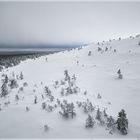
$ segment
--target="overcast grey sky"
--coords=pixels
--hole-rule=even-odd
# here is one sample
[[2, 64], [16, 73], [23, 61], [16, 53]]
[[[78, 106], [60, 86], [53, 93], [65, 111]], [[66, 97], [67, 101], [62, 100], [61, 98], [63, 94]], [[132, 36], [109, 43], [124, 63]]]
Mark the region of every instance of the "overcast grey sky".
[[25, 45], [31, 44], [35, 45], [38, 44], [42, 45], [49, 44], [73, 44], [82, 43], [95, 42], [114, 38], [123, 37], [127, 37], [131, 35], [135, 35], [140, 33], [140, 2], [0, 2], [0, 44], [12, 45], [16, 44], [21, 45]]

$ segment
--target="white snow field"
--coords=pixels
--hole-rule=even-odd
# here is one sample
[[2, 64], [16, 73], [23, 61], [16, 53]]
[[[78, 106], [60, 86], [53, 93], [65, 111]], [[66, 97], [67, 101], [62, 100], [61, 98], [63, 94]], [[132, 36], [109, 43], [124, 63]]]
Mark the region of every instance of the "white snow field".
[[[27, 60], [20, 63], [19, 65], [5, 69], [0, 74], [0, 79], [3, 80], [3, 74], [7, 74], [9, 80], [13, 78], [17, 79], [18, 87], [11, 89], [8, 87], [9, 94], [5, 97], [0, 97], [0, 138], [96, 138], [129, 138], [140, 137], [140, 44], [139, 46], [140, 36], [119, 40], [113, 40], [110, 42], [105, 42], [99, 45], [95, 44], [90, 44], [79, 49], [74, 49], [70, 51], [65, 51], [41, 57], [34, 60]], [[96, 118], [96, 114], [98, 107], [102, 111], [106, 109], [107, 114], [117, 120], [118, 112], [122, 109], [126, 110], [127, 118], [129, 122], [127, 135], [123, 135], [116, 128], [110, 133], [110, 128], [108, 128], [106, 124], [101, 124]], [[67, 70], [71, 78], [74, 73], [77, 80], [74, 83], [74, 87], [78, 86], [77, 93], [61, 96], [61, 89], [63, 88], [65, 93], [68, 84], [65, 80], [64, 71]], [[57, 103], [58, 98], [62, 104], [64, 99], [69, 103], [73, 102], [75, 107], [76, 116], [67, 118], [65, 118], [58, 112], [61, 111], [61, 106]], [[91, 102], [94, 107], [93, 111], [88, 113], [84, 112], [82, 107], [78, 107], [78, 102], [87, 102], [87, 98]], [[88, 114], [91, 114], [96, 122], [92, 128], [86, 128], [85, 125]], [[51, 91], [51, 96], [54, 96], [54, 100], [50, 102], [50, 96], [46, 95], [44, 88], [47, 85]], [[124, 79], [118, 79], [117, 70], [120, 68]], [[20, 74], [21, 71], [23, 74], [23, 80], [19, 80], [16, 75]], [[42, 104], [44, 101], [47, 105], [46, 109], [42, 109]], [[45, 124], [49, 127], [45, 132], [44, 128]], [[23, 86], [23, 82], [27, 82], [28, 86]], [[37, 99], [37, 104], [34, 103], [35, 95]], [[48, 105], [52, 106], [52, 111], [49, 110]], [[20, 100], [14, 99], [17, 94]], [[98, 92], [101, 96], [101, 98], [97, 98]], [[102, 48], [102, 51], [98, 51], [98, 47]], [[108, 51], [105, 51], [105, 47], [108, 47]], [[22, 86], [24, 91], [19, 90]], [[89, 51], [91, 51], [91, 55], [88, 56]], [[117, 52], [113, 52], [115, 48]], [[65, 84], [61, 83], [61, 79]], [[86, 95], [83, 93], [87, 91]], [[28, 107], [29, 111], [25, 109]], [[1, 80], [0, 87], [2, 84]]]

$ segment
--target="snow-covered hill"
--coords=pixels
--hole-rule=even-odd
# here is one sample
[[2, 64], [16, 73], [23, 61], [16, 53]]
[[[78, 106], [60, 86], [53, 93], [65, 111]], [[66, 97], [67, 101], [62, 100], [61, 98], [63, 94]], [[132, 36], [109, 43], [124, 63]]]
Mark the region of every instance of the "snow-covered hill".
[[[107, 137], [117, 138], [115, 137], [140, 137], [140, 73], [140, 45], [138, 45], [140, 38], [139, 36], [134, 38], [129, 38], [121, 40], [115, 40], [98, 44], [91, 44], [80, 49], [74, 49], [70, 51], [66, 51], [40, 57], [34, 60], [27, 60], [22, 62], [18, 65], [4, 70], [0, 73], [0, 78], [4, 79], [3, 74], [7, 75], [9, 80], [7, 84], [10, 84], [10, 80], [15, 79], [19, 87], [11, 89], [8, 85], [8, 96], [0, 98], [0, 138], [78, 138]], [[107, 119], [103, 113], [105, 109], [107, 114], [117, 120], [118, 113], [121, 109], [125, 110], [129, 121], [128, 134], [124, 136], [116, 128], [111, 132], [111, 128], [107, 127]], [[65, 118], [58, 112], [63, 111], [59, 102], [64, 105], [63, 100], [67, 100], [68, 103], [74, 102], [74, 104], [76, 115], [72, 118]], [[96, 122], [92, 128], [85, 128], [85, 125], [88, 114], [91, 114]], [[104, 121], [102, 125], [96, 118], [96, 113], [99, 107]], [[117, 70], [120, 68], [124, 79], [118, 79]], [[86, 112], [85, 108], [87, 107], [91, 108], [87, 105], [91, 103], [93, 107], [93, 111]], [[64, 71], [67, 70], [70, 77], [70, 83], [65, 78]], [[69, 84], [72, 84], [73, 94], [69, 94], [68, 90]], [[45, 92], [45, 86], [47, 86], [52, 93]], [[22, 71], [23, 75], [23, 79], [22, 80], [18, 77]], [[42, 103], [45, 103], [47, 109], [42, 109]], [[45, 124], [49, 127], [48, 130], [44, 131]], [[97, 51], [99, 46], [103, 50]], [[106, 52], [105, 50], [107, 46], [108, 50]], [[91, 55], [87, 54], [91, 51]], [[1, 81], [0, 86], [3, 86]], [[37, 102], [35, 105], [35, 99]]]

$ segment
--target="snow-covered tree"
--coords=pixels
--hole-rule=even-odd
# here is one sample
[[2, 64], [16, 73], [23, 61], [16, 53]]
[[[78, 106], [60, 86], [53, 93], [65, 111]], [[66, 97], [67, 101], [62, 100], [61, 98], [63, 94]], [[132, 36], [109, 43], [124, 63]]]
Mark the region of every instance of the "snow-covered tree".
[[11, 89], [19, 87], [18, 86], [17, 81], [15, 79], [11, 79], [10, 82], [9, 86], [10, 86]]
[[120, 68], [117, 72], [118, 76], [118, 79], [122, 79], [123, 77], [122, 73], [121, 75], [121, 71]]
[[89, 51], [88, 54], [88, 56], [91, 56], [91, 53], [93, 52]]
[[107, 126], [110, 130], [109, 133], [112, 134], [113, 134], [113, 132], [115, 129], [115, 121], [112, 116], [111, 116], [107, 118]]
[[27, 81], [26, 83], [25, 81], [23, 84], [24, 87], [27, 87], [28, 85]]
[[51, 95], [51, 91], [48, 86], [45, 86], [44, 90], [45, 88], [45, 94], [46, 92], [48, 97], [49, 96]]
[[37, 104], [37, 96], [35, 96], [34, 100], [34, 104]]
[[102, 98], [100, 94], [98, 92], [97, 98], [100, 99]]
[[8, 83], [8, 79], [9, 80], [7, 75], [5, 75], [5, 80], [4, 78], [5, 83]]
[[15, 95], [15, 100], [18, 101], [19, 100], [19, 96], [17, 95]]
[[98, 109], [96, 115], [96, 119], [99, 121], [101, 121], [101, 112], [99, 108]]
[[69, 70], [65, 70], [64, 73], [65, 77], [65, 81], [67, 81], [69, 76], [68, 71]]
[[118, 130], [123, 134], [126, 135], [127, 134], [128, 124], [128, 119], [126, 118], [126, 114], [124, 109], [123, 109], [118, 113], [117, 126]]
[[19, 78], [20, 78], [21, 81], [23, 79], [23, 75], [21, 71]]
[[99, 47], [98, 46], [98, 51], [101, 51], [103, 49]]
[[106, 46], [105, 51], [108, 51], [108, 47], [107, 48]]
[[107, 117], [108, 116], [106, 112], [106, 109], [103, 110], [104, 117]]
[[46, 123], [44, 126], [44, 130], [45, 132], [48, 131], [49, 127]]
[[61, 88], [61, 96], [64, 96], [64, 88]]
[[84, 95], [87, 95], [87, 91], [84, 91]]
[[6, 97], [4, 96], [8, 95], [8, 89], [7, 84], [4, 80], [1, 87], [1, 97]]
[[30, 110], [28, 106], [26, 106], [26, 111], [28, 112]]
[[46, 109], [46, 103], [44, 101], [42, 104], [42, 109]]
[[86, 118], [86, 122], [85, 127], [88, 128], [92, 128], [94, 126], [95, 122], [92, 116], [89, 114], [87, 120]]

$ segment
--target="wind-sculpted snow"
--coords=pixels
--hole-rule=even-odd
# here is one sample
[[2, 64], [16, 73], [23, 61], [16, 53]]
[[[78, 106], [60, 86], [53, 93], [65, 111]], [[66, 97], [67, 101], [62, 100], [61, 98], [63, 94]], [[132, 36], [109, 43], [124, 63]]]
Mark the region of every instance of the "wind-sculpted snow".
[[[123, 137], [140, 137], [140, 114], [139, 110], [140, 102], [140, 45], [139, 46], [140, 36], [132, 38], [134, 37], [126, 39], [112, 40], [108, 42], [101, 42], [97, 44], [91, 44], [69, 51], [65, 51], [40, 57], [34, 60], [27, 60], [20, 63], [19, 65], [8, 68], [4, 68], [0, 74], [1, 81], [0, 86], [1, 86], [0, 109], [0, 138], [81, 138], [110, 137], [114, 138]], [[125, 111], [124, 116], [126, 117], [125, 121], [126, 123], [127, 135], [121, 128], [121, 114], [119, 117], [119, 123], [120, 130], [118, 130], [117, 121], [118, 123], [118, 114], [123, 108]]]

